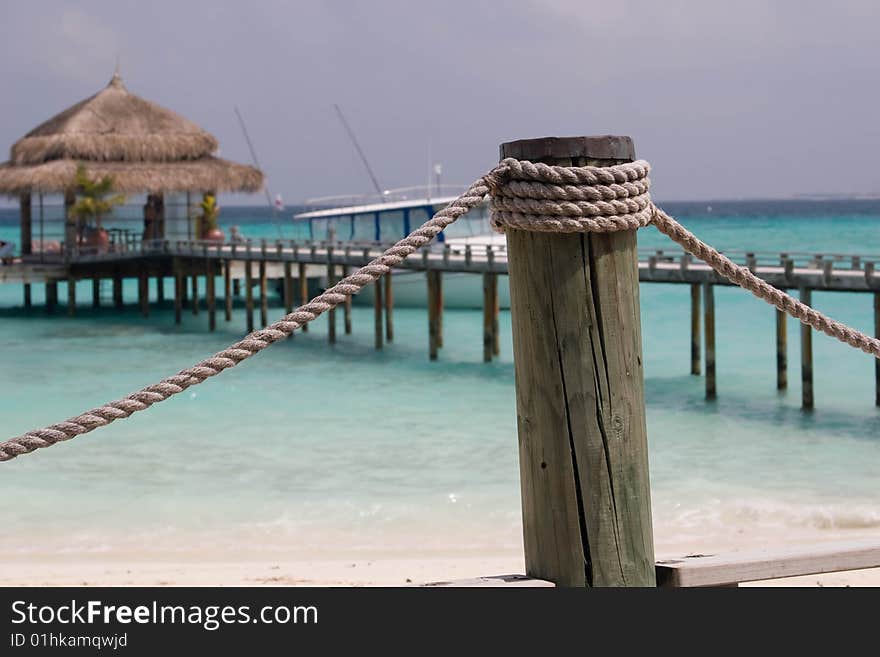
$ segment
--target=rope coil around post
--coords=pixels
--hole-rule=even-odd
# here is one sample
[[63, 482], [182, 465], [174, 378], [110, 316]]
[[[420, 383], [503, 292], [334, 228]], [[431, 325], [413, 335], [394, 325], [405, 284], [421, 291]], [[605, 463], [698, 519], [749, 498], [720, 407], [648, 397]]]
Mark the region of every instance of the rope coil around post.
[[149, 408], [244, 361], [297, 330], [377, 280], [418, 249], [426, 245], [454, 221], [491, 195], [492, 228], [552, 232], [609, 232], [638, 229], [651, 224], [724, 277], [805, 324], [876, 357], [880, 357], [880, 341], [830, 318], [770, 285], [703, 242], [650, 201], [649, 163], [641, 161], [604, 167], [560, 167], [507, 158], [472, 185], [468, 190], [413, 232], [386, 250], [383, 254], [285, 317], [189, 368], [116, 401], [108, 403], [67, 420], [0, 442], [0, 462], [67, 440]]

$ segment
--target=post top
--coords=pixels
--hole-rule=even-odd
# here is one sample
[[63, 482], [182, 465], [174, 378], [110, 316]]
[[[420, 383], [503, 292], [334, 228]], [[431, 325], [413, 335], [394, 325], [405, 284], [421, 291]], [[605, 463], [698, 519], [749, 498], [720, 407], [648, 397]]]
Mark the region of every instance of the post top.
[[632, 138], [627, 136], [603, 135], [599, 136], [550, 137], [518, 140], [500, 144], [500, 159], [510, 157], [522, 160], [537, 161], [559, 158], [577, 158], [622, 160], [635, 161], [635, 148]]

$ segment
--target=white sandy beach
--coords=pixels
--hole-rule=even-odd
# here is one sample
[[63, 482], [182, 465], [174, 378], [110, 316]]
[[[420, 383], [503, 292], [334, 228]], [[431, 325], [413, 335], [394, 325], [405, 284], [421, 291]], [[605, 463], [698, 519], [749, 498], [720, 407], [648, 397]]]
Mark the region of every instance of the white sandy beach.
[[[407, 586], [490, 575], [524, 573], [523, 559], [520, 555], [508, 554], [482, 557], [406, 559], [340, 560], [159, 562], [155, 561], [102, 560], [62, 561], [26, 561], [7, 562], [0, 570], [0, 586], [395, 586]], [[880, 568], [748, 583], [742, 586], [788, 586], [807, 587], [880, 586]]]

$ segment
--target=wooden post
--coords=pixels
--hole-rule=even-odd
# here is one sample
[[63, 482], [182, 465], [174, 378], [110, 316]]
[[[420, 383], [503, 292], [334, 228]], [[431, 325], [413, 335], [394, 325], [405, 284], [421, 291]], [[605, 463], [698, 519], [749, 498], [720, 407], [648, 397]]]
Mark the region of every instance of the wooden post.
[[[328, 321], [328, 342], [335, 345], [336, 339], [336, 317], [335, 308], [331, 308], [327, 313]], [[334, 286], [336, 282], [335, 265], [332, 261], [333, 250], [332, 247], [328, 247], [327, 284], [328, 289]]]
[[374, 341], [375, 349], [383, 349], [383, 287], [381, 278], [374, 283]]
[[254, 331], [254, 314], [253, 289], [252, 260], [248, 257], [245, 261], [245, 293], [246, 319], [247, 333]]
[[293, 291], [292, 268], [292, 264], [288, 261], [284, 261], [284, 302], [286, 314], [290, 314], [293, 310]]
[[[812, 352], [812, 329], [808, 325], [801, 323], [801, 370], [802, 392], [802, 409], [809, 410], [814, 408]], [[811, 290], [808, 288], [800, 288], [800, 301], [806, 305], [811, 306]]]
[[164, 304], [165, 296], [165, 277], [161, 274], [156, 276], [155, 280], [156, 286], [156, 292], [157, 304], [160, 306]]
[[231, 321], [232, 317], [233, 302], [231, 284], [231, 269], [232, 263], [230, 260], [226, 260], [223, 265], [224, 277], [224, 299], [225, 321]]
[[193, 315], [198, 315], [199, 309], [199, 299], [198, 276], [198, 268], [196, 259], [191, 259], [191, 297], [190, 301], [191, 305], [191, 311]]
[[67, 306], [68, 316], [74, 317], [76, 313], [76, 282], [74, 278], [69, 275], [67, 280], [68, 300]]
[[[507, 230], [526, 568], [530, 577], [550, 580], [561, 586], [655, 586], [655, 575], [642, 366], [636, 230], [604, 234], [558, 233]], [[502, 144], [501, 156], [560, 165], [606, 165], [634, 160], [633, 142], [627, 137], [581, 137], [539, 139]]]
[[25, 283], [23, 286], [23, 302], [25, 310], [30, 310], [32, 306], [32, 292], [30, 283]]
[[494, 290], [497, 289], [497, 274], [490, 272], [483, 273], [483, 358], [484, 362], [491, 362], [493, 356], [495, 352], [494, 345], [495, 341], [493, 331], [495, 324], [494, 314], [495, 304]]
[[58, 294], [57, 281], [52, 280], [46, 282], [45, 296], [46, 300], [46, 312], [49, 314], [54, 314], [58, 299]]
[[[298, 276], [300, 288], [300, 293], [301, 305], [305, 304], [309, 301], [308, 288], [308, 284], [306, 268], [306, 263], [300, 262], [298, 265]], [[309, 329], [308, 324], [306, 324], [299, 329], [304, 333]]]
[[429, 333], [429, 359], [433, 361], [437, 360], [438, 354], [440, 334], [439, 304], [440, 284], [440, 271], [436, 270], [428, 270], [426, 273], [428, 299], [427, 297]]
[[787, 314], [783, 311], [777, 309], [775, 312], [776, 318], [776, 348], [777, 390], [783, 390], [787, 389]]
[[119, 270], [115, 270], [114, 273], [112, 290], [114, 303], [114, 307], [118, 310], [122, 309], [124, 305], [123, 292], [123, 281], [121, 273]]
[[492, 296], [493, 300], [492, 309], [493, 316], [492, 317], [493, 355], [495, 357], [500, 356], [500, 330], [499, 325], [500, 307], [500, 303], [498, 291], [498, 285], [499, 275], [495, 273], [495, 279], [492, 288]]
[[[875, 292], [873, 295], [874, 303], [874, 329], [875, 337], [880, 338], [880, 293]], [[874, 358], [875, 370], [875, 405], [880, 407], [880, 359]]]
[[233, 290], [233, 297], [240, 297], [241, 292], [240, 287], [241, 287], [241, 283], [240, 279], [236, 278], [232, 280]]
[[[348, 335], [352, 333], [352, 298], [349, 294], [346, 298], [343, 305], [344, 315], [344, 332]], [[343, 277], [348, 277], [350, 271], [347, 265], [343, 269]]]
[[[394, 304], [393, 285], [393, 274], [390, 270], [384, 277], [384, 294], [385, 316], [385, 338], [388, 343], [393, 342], [394, 338], [393, 309]], [[347, 302], [350, 304], [351, 302], [350, 296]]]
[[146, 271], [142, 269], [140, 270], [138, 278], [138, 292], [139, 300], [142, 316], [146, 318], [149, 316], [149, 279]]
[[212, 260], [206, 258], [205, 268], [206, 286], [206, 302], [208, 311], [209, 325], [209, 331], [214, 331], [216, 328], [216, 306], [214, 266]]
[[32, 201], [31, 192], [20, 194], [20, 243], [22, 256], [32, 254]]
[[91, 282], [92, 286], [92, 307], [97, 310], [100, 306], [100, 295], [101, 281], [100, 277], [96, 275], [92, 278]]
[[266, 260], [261, 258], [259, 265], [259, 281], [260, 303], [260, 326], [264, 327], [268, 325], [268, 309]]
[[179, 258], [175, 257], [172, 261], [172, 265], [174, 277], [174, 298], [175, 324], [181, 324], [182, 320], [183, 292], [185, 288], [185, 280], [182, 275], [181, 267]]
[[438, 348], [443, 348], [444, 344], [443, 325], [444, 298], [443, 293], [443, 277], [442, 270], [437, 270], [436, 291], [437, 289], [435, 301], [436, 305], [437, 341]]
[[707, 400], [712, 400], [717, 397], [715, 351], [715, 318], [714, 295], [714, 285], [710, 283], [703, 283], [704, 309], [705, 351], [705, 395]]
[[690, 288], [691, 298], [691, 366], [690, 371], [691, 375], [700, 375], [701, 371], [700, 363], [701, 357], [700, 314], [700, 284], [691, 284]]

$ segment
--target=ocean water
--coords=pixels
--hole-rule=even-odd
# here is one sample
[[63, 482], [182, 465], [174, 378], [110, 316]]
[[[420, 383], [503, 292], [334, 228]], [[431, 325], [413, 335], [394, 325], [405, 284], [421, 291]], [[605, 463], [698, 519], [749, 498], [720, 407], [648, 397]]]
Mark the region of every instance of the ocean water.
[[[446, 311], [440, 360], [427, 360], [427, 316], [422, 309], [397, 309], [395, 342], [378, 353], [373, 348], [372, 310], [354, 307], [352, 336], [341, 335], [335, 347], [326, 343], [326, 319], [242, 365], [145, 412], [65, 443], [0, 465], [0, 492], [5, 500], [0, 550], [13, 557], [173, 559], [177, 558], [344, 557], [415, 554], [452, 555], [513, 551], [521, 547], [519, 484], [509, 312], [501, 315], [501, 358], [483, 365], [480, 311]], [[641, 298], [654, 527], [658, 554], [880, 534], [880, 412], [874, 406], [874, 360], [823, 335], [814, 334], [815, 411], [800, 411], [799, 326], [789, 321], [789, 391], [775, 391], [774, 309], [739, 289], [716, 288], [718, 401], [703, 400], [703, 378], [689, 375], [689, 289], [685, 286], [642, 284]], [[145, 321], [133, 303], [123, 312], [90, 309], [89, 283], [77, 290], [81, 305], [75, 320], [64, 316], [65, 285], [58, 286], [62, 308], [50, 319], [38, 308], [22, 310], [20, 286], [0, 285], [0, 415], [5, 438], [68, 417], [181, 369], [241, 337], [246, 322], [241, 307], [211, 335], [204, 312], [175, 327], [171, 307], [155, 307]], [[880, 202], [798, 201], [664, 205], [700, 236], [723, 249], [880, 254]], [[873, 331], [871, 295], [813, 292], [814, 306], [863, 331]], [[274, 237], [279, 229], [261, 209], [238, 209], [226, 218], [241, 225], [245, 235]], [[650, 227], [639, 234], [641, 246], [669, 247], [667, 240]], [[16, 239], [9, 212], [0, 213], [0, 239]], [[42, 303], [43, 286], [34, 286], [34, 303]], [[135, 285], [126, 286], [126, 300], [135, 301]], [[275, 299], [270, 315], [283, 313]]]

